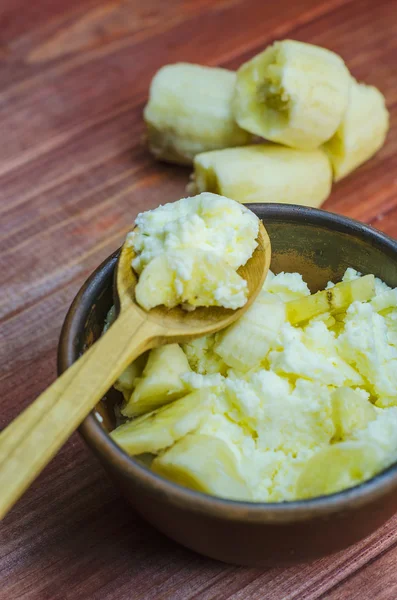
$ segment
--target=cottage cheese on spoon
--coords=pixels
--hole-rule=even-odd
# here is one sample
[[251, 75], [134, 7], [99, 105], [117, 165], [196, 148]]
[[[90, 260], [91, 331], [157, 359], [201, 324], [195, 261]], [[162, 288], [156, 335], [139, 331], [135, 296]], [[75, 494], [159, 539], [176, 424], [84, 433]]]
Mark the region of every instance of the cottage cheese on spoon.
[[199, 195], [161, 206], [154, 210], [139, 214], [136, 220], [136, 228], [126, 238], [136, 253], [131, 265], [140, 278], [135, 290], [137, 302], [147, 310], [161, 304], [171, 308], [179, 304], [189, 309], [199, 306], [221, 306], [232, 309], [237, 309], [246, 303], [248, 294], [247, 283], [236, 271], [246, 263], [256, 248], [260, 221], [253, 213], [237, 202], [212, 193], [203, 193]]

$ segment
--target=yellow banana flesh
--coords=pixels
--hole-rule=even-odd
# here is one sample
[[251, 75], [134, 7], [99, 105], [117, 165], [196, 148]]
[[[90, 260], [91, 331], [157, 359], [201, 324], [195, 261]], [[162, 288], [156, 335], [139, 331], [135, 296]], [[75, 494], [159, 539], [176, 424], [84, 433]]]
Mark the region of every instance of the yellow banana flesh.
[[316, 148], [332, 137], [340, 124], [347, 107], [350, 82], [350, 74], [342, 59], [331, 51], [312, 45], [291, 40], [285, 40], [274, 44], [241, 66], [238, 70], [233, 105], [234, 115], [238, 124], [245, 130], [269, 140], [300, 149], [309, 150]]
[[385, 98], [377, 88], [357, 82], [353, 78], [350, 90], [349, 104], [345, 115], [334, 136], [323, 146], [332, 164], [335, 182], [340, 180], [374, 155], [383, 146], [389, 127], [389, 115], [385, 103]]
[[373, 275], [367, 275], [348, 282], [342, 282], [329, 289], [318, 292], [300, 299], [291, 301], [286, 304], [287, 318], [292, 325], [295, 325], [311, 319], [323, 313], [337, 313], [346, 309], [352, 302], [357, 301], [365, 302], [371, 299], [375, 294], [375, 280]]
[[325, 447], [308, 460], [297, 482], [296, 493], [297, 499], [301, 499], [331, 494], [360, 483], [370, 478], [383, 467], [383, 458], [377, 446], [370, 443], [355, 441], [346, 441]]
[[186, 63], [178, 63], [162, 67], [153, 78], [150, 89], [149, 100], [144, 110], [144, 118], [147, 128], [147, 135], [150, 151], [159, 160], [182, 164], [191, 164], [196, 154], [210, 150], [247, 144], [252, 140], [252, 135], [242, 130], [234, 120], [231, 105], [236, 77], [235, 73], [226, 69], [209, 67]]
[[324, 151], [320, 149], [309, 151], [298, 150], [269, 143], [202, 153], [195, 157], [193, 181], [188, 187], [188, 193], [199, 193], [206, 191], [217, 193], [243, 203], [271, 202], [295, 204], [318, 207], [326, 200], [330, 193], [332, 182], [332, 171], [330, 163]]
[[239, 473], [235, 457], [224, 441], [216, 437], [195, 433], [186, 436], [169, 449], [161, 456], [155, 459], [152, 464], [153, 471], [183, 486], [220, 497], [225, 497], [230, 499], [251, 500], [250, 491]]
[[123, 448], [125, 452], [132, 456], [148, 453], [154, 454], [172, 445], [178, 440], [199, 427], [203, 420], [211, 414], [211, 407], [214, 401], [214, 395], [209, 387], [189, 394], [175, 401], [152, 412], [139, 417], [119, 426], [110, 434], [113, 440]]
[[129, 396], [128, 401], [122, 409], [122, 414], [131, 418], [152, 411], [181, 397], [187, 393], [186, 387], [181, 378], [181, 375], [191, 370], [185, 354], [178, 344], [169, 344], [150, 351], [146, 366], [141, 377], [135, 378], [132, 392]]

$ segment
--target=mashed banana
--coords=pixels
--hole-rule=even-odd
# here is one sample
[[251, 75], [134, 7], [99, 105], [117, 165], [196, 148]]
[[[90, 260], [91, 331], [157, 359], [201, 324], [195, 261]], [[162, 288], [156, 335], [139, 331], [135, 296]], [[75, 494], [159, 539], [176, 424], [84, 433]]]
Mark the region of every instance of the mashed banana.
[[[118, 427], [111, 435], [131, 456], [146, 452], [153, 454], [152, 470], [185, 486], [218, 496], [261, 502], [278, 502], [329, 494], [362, 482], [397, 460], [397, 292], [372, 276], [363, 277], [352, 269], [347, 269], [340, 288], [329, 282], [327, 289], [339, 292], [329, 296], [338, 300], [325, 312], [317, 315], [323, 296], [310, 296], [310, 291], [299, 273], [269, 274], [259, 298], [242, 318], [224, 331], [179, 346], [175, 344], [151, 351], [147, 365], [124, 391], [125, 403], [122, 411], [125, 416], [143, 415]], [[301, 301], [306, 316], [309, 307], [316, 316], [293, 326], [288, 319], [290, 302], [294, 302], [294, 316], [298, 315]]]

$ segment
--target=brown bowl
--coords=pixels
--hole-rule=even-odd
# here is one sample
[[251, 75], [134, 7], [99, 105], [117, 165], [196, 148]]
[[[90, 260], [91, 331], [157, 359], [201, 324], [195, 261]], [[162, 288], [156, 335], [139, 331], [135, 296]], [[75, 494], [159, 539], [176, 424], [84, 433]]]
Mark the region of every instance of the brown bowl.
[[[131, 458], [112, 441], [107, 432], [114, 424], [111, 393], [97, 408], [105, 418], [101, 424], [93, 411], [81, 425], [80, 432], [110, 475], [139, 513], [162, 532], [183, 545], [205, 555], [225, 562], [246, 565], [282, 565], [313, 559], [341, 550], [368, 535], [393, 515], [397, 508], [397, 465], [392, 466], [365, 483], [340, 493], [308, 500], [278, 503], [255, 503], [226, 500], [193, 491], [170, 482], [155, 474], [138, 461]], [[301, 273], [313, 292], [324, 287], [329, 280], [339, 280], [347, 267], [351, 266], [364, 273], [373, 273], [393, 287], [397, 286], [397, 242], [370, 227], [341, 216], [318, 210], [290, 205], [257, 204], [248, 206], [264, 221], [272, 243], [272, 268], [275, 272], [296, 271]], [[67, 315], [60, 338], [58, 364], [60, 374], [101, 334], [105, 316], [112, 303], [113, 272], [118, 255], [116, 251], [89, 278], [76, 297]]]

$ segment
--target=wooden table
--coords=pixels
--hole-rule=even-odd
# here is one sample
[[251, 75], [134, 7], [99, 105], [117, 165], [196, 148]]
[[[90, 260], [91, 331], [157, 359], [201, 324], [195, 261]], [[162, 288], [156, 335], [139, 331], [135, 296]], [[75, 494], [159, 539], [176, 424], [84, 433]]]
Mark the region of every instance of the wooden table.
[[[234, 68], [274, 40], [287, 37], [327, 46], [342, 55], [355, 76], [379, 87], [385, 93], [393, 124], [386, 144], [379, 155], [335, 187], [325, 208], [366, 221], [391, 235], [397, 235], [397, 141], [395, 119], [397, 112], [397, 3], [392, 0], [329, 1], [305, 0], [178, 0], [2, 0], [0, 7], [0, 212], [1, 424], [2, 428], [54, 379], [57, 340], [67, 308], [89, 272], [121, 243], [137, 212], [183, 196], [189, 171], [155, 163], [142, 144], [142, 111], [151, 77], [162, 64], [182, 60]], [[79, 437], [75, 434], [1, 526], [0, 598], [42, 600], [188, 599], [297, 600], [321, 598], [329, 600], [397, 599], [397, 517], [370, 538], [340, 554], [309, 564], [287, 569], [258, 570], [222, 565], [181, 548], [152, 529], [121, 499]]]

